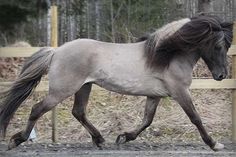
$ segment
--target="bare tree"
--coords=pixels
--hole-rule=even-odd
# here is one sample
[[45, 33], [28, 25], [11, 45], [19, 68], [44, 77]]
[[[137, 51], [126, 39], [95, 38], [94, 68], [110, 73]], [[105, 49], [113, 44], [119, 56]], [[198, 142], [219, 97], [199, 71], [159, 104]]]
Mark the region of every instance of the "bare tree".
[[74, 12], [72, 8], [72, 3], [69, 1], [67, 5], [67, 20], [68, 18], [67, 22], [68, 20], [67, 25], [67, 33], [68, 41], [74, 40], [75, 38], [75, 33], [76, 35], [75, 28], [75, 19]]
[[199, 13], [203, 12], [204, 13], [208, 13], [213, 11], [212, 4], [212, 0], [198, 0], [198, 11]]
[[95, 12], [96, 20], [95, 18], [96, 26], [96, 38], [97, 40], [101, 40], [101, 26], [100, 28], [101, 22], [101, 12], [100, 14], [101, 8], [101, 0], [95, 0]]
[[110, 8], [111, 22], [111, 38], [112, 42], [115, 42], [115, 36], [114, 23], [114, 15], [113, 4], [113, 0], [110, 0]]
[[91, 29], [90, 20], [91, 8], [90, 10], [91, 6], [91, 1], [87, 0], [89, 1], [86, 1], [86, 7], [87, 5], [86, 11], [87, 19], [86, 17], [87, 29], [87, 38], [91, 38]]
[[49, 46], [51, 41], [51, 10], [50, 6], [51, 8], [51, 4], [50, 0], [48, 0], [46, 1], [48, 9], [47, 12], [47, 37], [46, 35], [47, 39], [47, 46]]

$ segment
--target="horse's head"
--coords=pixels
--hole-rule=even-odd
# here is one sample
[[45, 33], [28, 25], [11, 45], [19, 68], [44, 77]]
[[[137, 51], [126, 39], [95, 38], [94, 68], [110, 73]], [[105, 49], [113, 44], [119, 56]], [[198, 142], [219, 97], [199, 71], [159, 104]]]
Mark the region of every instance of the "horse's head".
[[200, 49], [201, 49], [201, 56], [207, 65], [212, 74], [213, 78], [218, 81], [220, 81], [225, 78], [226, 78], [228, 72], [227, 71], [227, 52], [231, 44], [232, 40], [233, 33], [232, 32], [232, 23], [219, 23], [217, 24], [215, 20], [214, 23], [209, 23], [210, 31], [211, 31], [203, 44]]
[[145, 44], [145, 53], [147, 57], [147, 65], [151, 67], [157, 66], [162, 67], [167, 67], [171, 61], [175, 56], [182, 55], [186, 57], [185, 52], [189, 54], [194, 54], [194, 59], [192, 65], [194, 65], [196, 60], [200, 57], [204, 60], [211, 72], [215, 80], [221, 80], [226, 78], [227, 72], [227, 52], [231, 44], [233, 35], [232, 29], [234, 28], [232, 23], [221, 22], [221, 20], [215, 16], [205, 15], [203, 16], [199, 16], [188, 19], [188, 18], [173, 22], [163, 27], [152, 34], [147, 38], [143, 38], [143, 40], [147, 40]]

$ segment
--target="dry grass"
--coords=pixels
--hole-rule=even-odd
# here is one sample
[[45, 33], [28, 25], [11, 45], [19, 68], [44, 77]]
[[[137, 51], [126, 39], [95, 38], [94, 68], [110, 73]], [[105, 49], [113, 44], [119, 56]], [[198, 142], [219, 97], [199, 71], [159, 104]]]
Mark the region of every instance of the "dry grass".
[[[104, 90], [96, 90], [92, 92], [87, 110], [87, 114], [92, 123], [97, 127], [108, 142], [113, 142], [120, 133], [134, 129], [142, 121], [145, 102], [145, 97], [140, 97], [124, 96], [114, 93], [108, 92]], [[201, 141], [197, 130], [191, 123], [188, 118], [179, 106], [179, 105], [169, 98], [164, 98], [160, 103], [152, 125], [138, 137], [137, 141], [144, 142], [174, 142]], [[226, 90], [194, 90], [192, 93], [196, 107], [202, 118], [203, 122], [207, 129], [214, 138], [226, 141], [230, 141], [231, 131], [231, 92]], [[58, 132], [59, 142], [70, 142], [74, 143], [79, 142], [90, 142], [91, 140], [88, 133], [72, 115], [71, 112], [73, 102], [73, 98], [69, 98], [63, 102], [58, 106]], [[32, 95], [18, 111], [11, 123], [11, 124], [8, 130], [8, 136], [9, 136], [24, 128], [30, 111], [30, 106], [41, 99], [45, 93], [37, 93]], [[37, 123], [36, 128], [38, 135], [38, 142], [50, 142], [51, 134], [51, 114], [47, 113]]]

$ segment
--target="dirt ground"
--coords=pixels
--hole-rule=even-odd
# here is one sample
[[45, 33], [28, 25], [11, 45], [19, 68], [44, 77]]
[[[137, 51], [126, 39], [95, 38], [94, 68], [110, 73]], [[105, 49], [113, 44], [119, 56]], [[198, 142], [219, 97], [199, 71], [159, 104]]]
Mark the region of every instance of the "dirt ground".
[[217, 152], [212, 151], [205, 145], [197, 143], [193, 144], [180, 143], [176, 144], [164, 143], [166, 144], [150, 143], [142, 143], [130, 142], [130, 143], [118, 146], [112, 143], [106, 143], [102, 150], [100, 150], [92, 145], [91, 143], [86, 143], [80, 144], [82, 143], [72, 144], [40, 144], [24, 145], [10, 151], [5, 151], [7, 145], [0, 145], [0, 156], [3, 157], [77, 157], [75, 156], [82, 157], [111, 157], [109, 156], [116, 157], [145, 157], [143, 156], [152, 157], [156, 156], [161, 157], [205, 157], [236, 157], [236, 145], [231, 143], [225, 143], [226, 148], [224, 150]]

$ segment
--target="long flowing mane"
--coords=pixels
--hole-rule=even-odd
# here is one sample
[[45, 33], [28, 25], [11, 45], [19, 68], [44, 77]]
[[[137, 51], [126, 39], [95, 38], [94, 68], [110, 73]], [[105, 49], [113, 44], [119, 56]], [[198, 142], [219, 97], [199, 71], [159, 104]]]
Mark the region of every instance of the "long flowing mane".
[[[159, 29], [148, 37], [145, 43], [145, 49], [146, 63], [148, 67], [154, 67], [159, 66], [164, 67], [168, 66], [170, 62], [175, 55], [180, 55], [187, 52], [195, 51], [201, 47], [198, 46], [205, 46], [204, 48], [207, 53], [209, 49], [217, 43], [223, 42], [228, 50], [230, 46], [232, 41], [233, 32], [232, 34], [232, 23], [221, 22], [221, 20], [214, 16], [198, 16], [190, 19], [186, 18], [181, 20], [170, 23]], [[207, 46], [203, 44], [208, 42]]]

